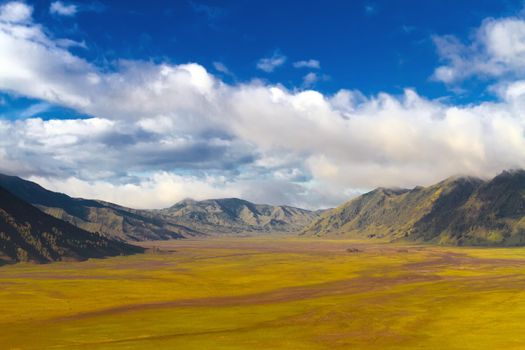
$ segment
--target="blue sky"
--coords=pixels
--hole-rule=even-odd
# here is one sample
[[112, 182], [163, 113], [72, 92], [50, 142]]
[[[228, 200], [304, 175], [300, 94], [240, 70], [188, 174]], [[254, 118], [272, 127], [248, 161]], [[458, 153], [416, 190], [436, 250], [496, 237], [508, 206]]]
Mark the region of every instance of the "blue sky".
[[[332, 206], [374, 186], [415, 186], [460, 173], [488, 177], [508, 167], [523, 167], [523, 117], [519, 110], [525, 67], [525, 24], [522, 1], [278, 1], [110, 1], [82, 2], [60, 1], [5, 1], [0, 3], [0, 110], [0, 132], [5, 134], [0, 146], [0, 171], [22, 175], [52, 188], [80, 196], [101, 198], [136, 207], [161, 207], [188, 196], [197, 197], [240, 196], [259, 202], [283, 203], [314, 208]], [[138, 194], [146, 198], [143, 202], [135, 200]]]
[[[74, 16], [63, 16], [49, 13], [49, 1], [34, 1], [34, 17], [56, 36], [63, 37], [84, 43], [89, 49], [79, 48], [72, 49], [76, 54], [109, 69], [114, 61], [123, 59], [178, 63], [196, 62], [222, 77], [226, 82], [247, 81], [258, 77], [290, 88], [301, 87], [304, 75], [310, 72], [318, 73], [321, 77], [315, 86], [320, 92], [333, 93], [342, 88], [358, 89], [367, 95], [380, 92], [401, 93], [405, 87], [413, 87], [420, 93], [431, 98], [449, 96], [467, 102], [490, 97], [482, 91], [487, 82], [467, 85], [475, 91], [459, 95], [451, 93], [447, 86], [430, 78], [439, 61], [432, 36], [452, 34], [465, 41], [484, 18], [505, 16], [519, 12], [522, 7], [522, 1], [497, 1], [491, 0], [461, 1], [303, 1], [300, 5], [295, 1], [114, 1], [108, 2], [78, 2], [79, 12]], [[285, 56], [287, 62], [270, 73], [266, 73], [256, 68], [258, 60], [275, 54]], [[313, 59], [320, 61], [320, 69], [295, 69], [292, 62]], [[225, 74], [215, 69], [214, 62], [221, 62], [232, 74]]]

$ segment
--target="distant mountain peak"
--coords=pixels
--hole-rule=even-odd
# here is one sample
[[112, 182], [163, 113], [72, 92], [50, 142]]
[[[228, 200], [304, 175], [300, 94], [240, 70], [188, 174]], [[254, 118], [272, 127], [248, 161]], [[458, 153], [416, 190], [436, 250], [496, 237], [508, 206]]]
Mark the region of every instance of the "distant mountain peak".
[[445, 184], [453, 184], [472, 183], [481, 183], [485, 181], [481, 179], [481, 178], [473, 176], [457, 175], [446, 178], [447, 179], [443, 180], [436, 185]]
[[197, 200], [187, 197], [189, 198], [185, 198], [175, 203], [173, 206], [182, 205], [188, 205], [193, 204], [197, 202]]
[[509, 169], [511, 170], [506, 170], [502, 172], [493, 179], [492, 181], [506, 180], [511, 179], [517, 180], [521, 180], [525, 179], [525, 170], [521, 169]]
[[159, 211], [164, 217], [179, 223], [209, 234], [220, 233], [251, 232], [297, 232], [320, 214], [316, 212], [285, 206], [276, 206], [261, 204], [256, 204], [240, 198], [232, 197], [230, 198], [219, 198], [196, 201], [181, 201], [170, 207]]

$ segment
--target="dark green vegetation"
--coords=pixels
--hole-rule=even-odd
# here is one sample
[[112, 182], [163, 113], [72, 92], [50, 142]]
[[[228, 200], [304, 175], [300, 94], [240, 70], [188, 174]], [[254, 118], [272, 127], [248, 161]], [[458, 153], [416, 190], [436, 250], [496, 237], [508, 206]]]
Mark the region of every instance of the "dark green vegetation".
[[109, 239], [97, 234], [88, 232], [44, 213], [38, 209], [16, 197], [0, 187], [0, 261], [5, 262], [29, 261], [38, 262], [46, 262], [62, 260], [83, 260], [88, 258], [112, 256], [144, 252], [143, 248], [137, 247], [121, 242]]
[[188, 199], [181, 201], [169, 208], [157, 212], [168, 221], [174, 221], [185, 226], [193, 228], [198, 231], [210, 234], [217, 233], [267, 232], [297, 232], [319, 215], [315, 212], [288, 206], [276, 206], [255, 204], [241, 199], [233, 198], [219, 199], [199, 201]]
[[358, 238], [378, 238], [390, 241], [403, 240], [458, 245], [486, 245], [509, 246], [525, 244], [525, 171], [505, 171], [490, 181], [485, 181], [475, 178], [451, 178], [430, 187], [417, 187], [411, 190], [378, 188], [323, 214], [322, 217], [305, 228], [302, 234], [322, 236], [331, 235], [342, 235]]
[[297, 232], [312, 220], [318, 216], [317, 212], [285, 206], [258, 205], [237, 198], [199, 201], [184, 200], [167, 209], [159, 210], [137, 210], [102, 201], [73, 198], [61, 193], [52, 192], [35, 183], [17, 177], [0, 174], [0, 186], [5, 188], [20, 198], [32, 204], [48, 214], [91, 232], [99, 232], [106, 236], [123, 240], [137, 241], [174, 239], [225, 233], [293, 232]]

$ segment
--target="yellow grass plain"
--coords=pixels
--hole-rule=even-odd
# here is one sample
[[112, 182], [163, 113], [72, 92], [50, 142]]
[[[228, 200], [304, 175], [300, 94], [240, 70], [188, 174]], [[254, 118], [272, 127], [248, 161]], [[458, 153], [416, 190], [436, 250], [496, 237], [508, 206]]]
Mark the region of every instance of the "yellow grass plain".
[[[20, 264], [0, 266], [0, 349], [200, 349], [525, 349], [525, 248], [467, 248], [371, 243], [354, 241], [306, 239], [273, 236], [260, 238], [231, 238], [149, 242], [152, 253], [80, 262], [55, 263], [44, 265]], [[348, 252], [352, 247], [359, 252]]]

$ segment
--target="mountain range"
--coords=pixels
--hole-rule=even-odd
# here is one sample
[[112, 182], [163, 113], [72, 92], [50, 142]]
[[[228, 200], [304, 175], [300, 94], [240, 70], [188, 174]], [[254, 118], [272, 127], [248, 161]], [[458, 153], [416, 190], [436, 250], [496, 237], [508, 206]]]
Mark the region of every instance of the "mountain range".
[[50, 191], [37, 184], [14, 176], [0, 175], [0, 261], [32, 261], [43, 262], [70, 259], [81, 259], [134, 253], [144, 250], [126, 243], [132, 241], [174, 239], [229, 234], [299, 233], [304, 236], [329, 237], [342, 237], [388, 241], [405, 241], [452, 245], [525, 246], [525, 170], [504, 172], [488, 181], [472, 177], [452, 177], [432, 186], [409, 189], [379, 188], [353, 199], [336, 208], [324, 211], [311, 211], [288, 206], [278, 206], [255, 204], [238, 198], [214, 199], [199, 201], [185, 199], [168, 208], [156, 210], [137, 210], [102, 201], [69, 197], [64, 194]]
[[518, 170], [504, 172], [489, 181], [471, 177], [458, 177], [450, 178], [432, 186], [409, 189], [395, 189], [379, 188], [356, 198], [332, 210], [325, 212], [319, 219], [315, 220], [302, 231], [301, 235], [325, 237], [332, 236], [379, 239], [389, 241], [410, 241], [452, 245], [479, 245], [512, 246], [525, 244], [525, 171]]
[[77, 198], [73, 198], [65, 194], [48, 190], [33, 182], [25, 180], [15, 176], [0, 175], [0, 185], [19, 198], [35, 206], [47, 214], [70, 223], [78, 227], [91, 232], [98, 232], [106, 236], [122, 240], [138, 241], [181, 238], [200, 234], [188, 228], [170, 224], [157, 218], [149, 211], [136, 210], [101, 201]]
[[142, 248], [118, 241], [109, 239], [99, 234], [88, 232], [68, 223], [46, 214], [35, 207], [18, 198], [0, 187], [0, 262], [17, 262], [21, 261], [44, 262], [63, 260], [83, 260], [89, 258], [95, 258], [144, 252]]
[[313, 219], [319, 217], [319, 212], [310, 211], [287, 206], [260, 205], [236, 198], [197, 201], [186, 199], [169, 208], [158, 210], [137, 210], [102, 201], [77, 198], [48, 190], [37, 184], [17, 177], [0, 174], [0, 186], [46, 213], [90, 232], [99, 232], [105, 236], [125, 241], [136, 241], [174, 239], [230, 233], [298, 232]]
[[190, 199], [183, 200], [170, 207], [156, 212], [167, 221], [176, 222], [187, 227], [191, 227], [200, 232], [208, 234], [221, 233], [266, 232], [298, 232], [306, 225], [319, 216], [318, 212], [287, 206], [274, 206], [262, 204], [256, 204], [237, 198], [227, 198], [198, 201]]

